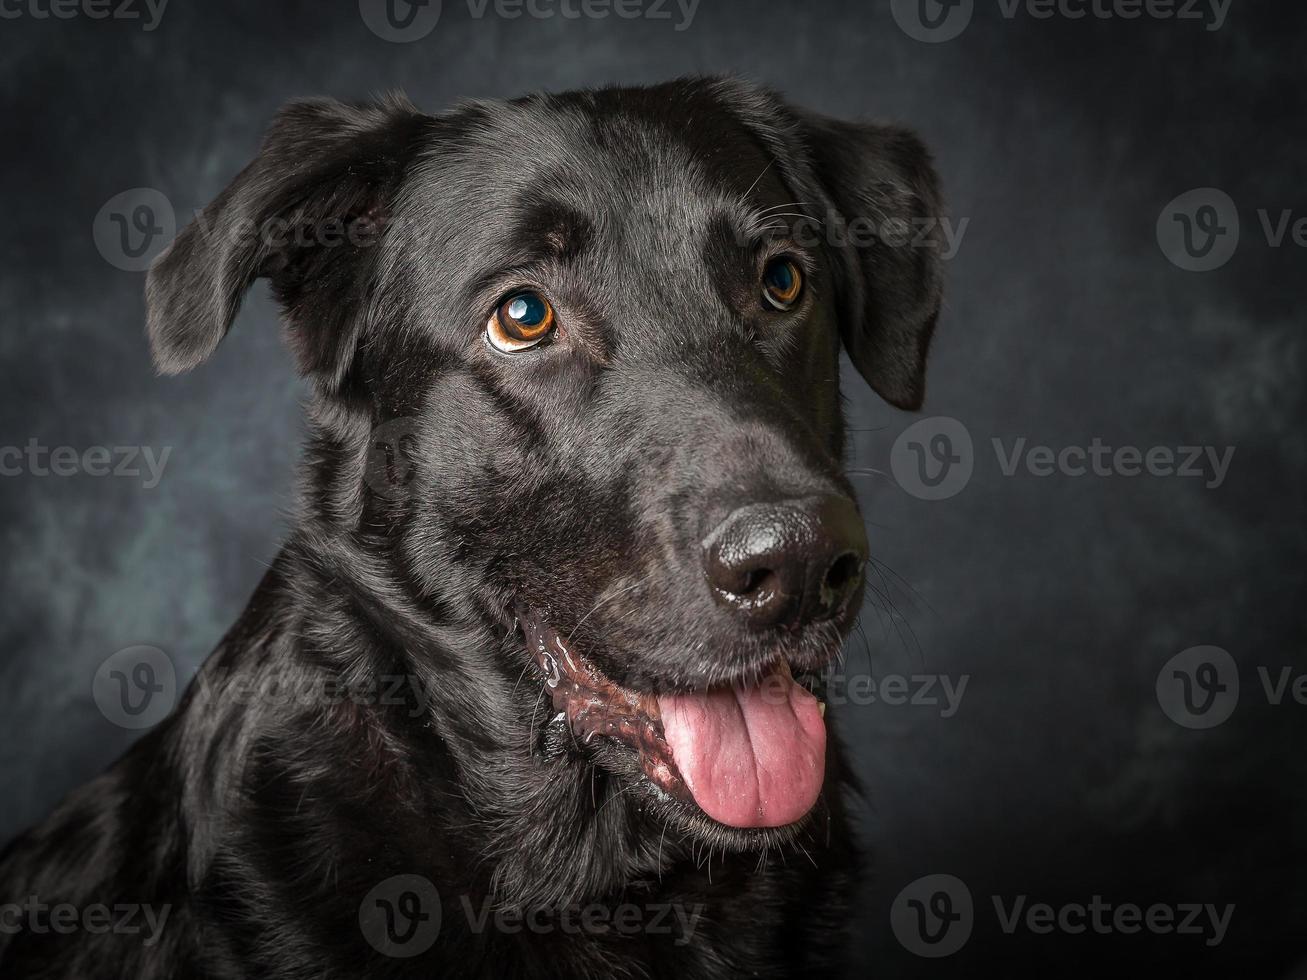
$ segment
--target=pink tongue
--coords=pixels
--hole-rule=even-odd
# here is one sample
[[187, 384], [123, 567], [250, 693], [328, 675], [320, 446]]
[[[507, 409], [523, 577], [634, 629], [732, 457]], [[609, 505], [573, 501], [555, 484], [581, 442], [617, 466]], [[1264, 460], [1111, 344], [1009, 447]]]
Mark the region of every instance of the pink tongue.
[[823, 785], [826, 735], [824, 721], [817, 700], [795, 682], [784, 667], [754, 687], [724, 689], [688, 695], [660, 695], [658, 700], [664, 732], [676, 765], [700, 809], [715, 820], [735, 827], [777, 827], [797, 821], [812, 808]]

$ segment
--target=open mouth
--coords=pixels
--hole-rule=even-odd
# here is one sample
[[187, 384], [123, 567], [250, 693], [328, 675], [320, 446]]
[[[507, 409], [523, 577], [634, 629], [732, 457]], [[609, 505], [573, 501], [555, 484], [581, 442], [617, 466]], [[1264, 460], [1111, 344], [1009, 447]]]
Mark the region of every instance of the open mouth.
[[655, 787], [675, 799], [697, 807], [718, 823], [737, 828], [777, 828], [800, 821], [816, 804], [824, 781], [826, 746], [824, 705], [794, 679], [783, 658], [759, 679], [687, 693], [656, 693], [633, 690], [616, 683], [573, 649], [532, 609], [520, 606], [517, 611], [529, 650], [542, 673], [555, 711], [564, 714], [573, 734], [587, 744], [595, 735], [613, 737], [637, 752], [642, 772]]

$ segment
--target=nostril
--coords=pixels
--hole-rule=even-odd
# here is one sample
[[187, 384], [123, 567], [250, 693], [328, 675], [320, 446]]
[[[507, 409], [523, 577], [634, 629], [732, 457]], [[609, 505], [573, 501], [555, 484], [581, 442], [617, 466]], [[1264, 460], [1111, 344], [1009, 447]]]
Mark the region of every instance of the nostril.
[[773, 591], [776, 583], [776, 574], [773, 570], [764, 567], [750, 571], [743, 578], [740, 588], [733, 591], [742, 597], [750, 597], [764, 591]]
[[838, 557], [827, 571], [823, 583], [823, 587], [836, 595], [842, 594], [855, 582], [861, 571], [862, 561], [857, 555], [851, 552], [846, 552]]

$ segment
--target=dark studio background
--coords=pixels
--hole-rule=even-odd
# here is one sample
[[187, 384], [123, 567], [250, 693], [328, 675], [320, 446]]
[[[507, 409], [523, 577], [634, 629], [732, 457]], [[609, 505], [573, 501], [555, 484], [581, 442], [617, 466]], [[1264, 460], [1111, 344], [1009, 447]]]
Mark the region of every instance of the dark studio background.
[[[1303, 287], [1307, 248], [1269, 243], [1257, 211], [1306, 217], [1307, 11], [1297, 4], [1235, 0], [1220, 31], [1191, 20], [1002, 17], [998, 0], [977, 0], [970, 27], [948, 43], [920, 43], [898, 27], [887, 0], [797, 4], [703, 0], [685, 31], [657, 20], [471, 17], [464, 0], [446, 0], [436, 29], [417, 43], [389, 43], [368, 30], [355, 3], [170, 3], [152, 32], [129, 20], [0, 19], [4, 210], [2, 445], [173, 447], [162, 478], [8, 475], [0, 479], [4, 541], [0, 674], [0, 835], [5, 840], [117, 757], [135, 736], [97, 711], [91, 678], [110, 653], [141, 643], [167, 650], [184, 682], [236, 617], [274, 553], [292, 507], [303, 392], [282, 349], [268, 293], [257, 287], [214, 359], [182, 379], [153, 378], [143, 336], [142, 274], [116, 268], [98, 251], [92, 225], [105, 202], [134, 187], [161, 191], [182, 221], [215, 196], [255, 152], [261, 128], [284, 100], [315, 94], [357, 99], [398, 86], [430, 112], [459, 100], [729, 70], [749, 74], [828, 114], [903, 120], [935, 150], [955, 224], [967, 218], [933, 355], [925, 417], [957, 418], [974, 440], [974, 475], [954, 497], [923, 500], [873, 472], [855, 477], [898, 618], [871, 599], [849, 650], [850, 671], [969, 679], [956, 714], [929, 705], [847, 704], [835, 710], [866, 792], [858, 814], [873, 870], [859, 900], [852, 976], [1101, 975], [1307, 977], [1305, 706], [1269, 703], [1256, 669], [1307, 671]], [[1234, 904], [1229, 930], [1218, 946], [1192, 935], [1004, 934], [993, 911], [992, 895], [1005, 901]], [[1109, 445], [1237, 447], [1222, 485], [1182, 477], [1005, 474], [990, 440], [1064, 447], [1098, 439]], [[973, 936], [953, 957], [926, 960], [903, 948], [891, 928], [891, 907], [903, 887], [929, 873], [963, 880], [976, 903]], [[1194, 187], [1222, 189], [1239, 208], [1240, 246], [1227, 264], [1205, 273], [1168, 262], [1154, 230], [1169, 201]], [[1198, 731], [1173, 722], [1155, 693], [1159, 670], [1180, 651], [1205, 644], [1225, 648], [1238, 664], [1239, 704], [1225, 723]], [[894, 444], [914, 418], [882, 404], [846, 371], [855, 468], [895, 473]]]

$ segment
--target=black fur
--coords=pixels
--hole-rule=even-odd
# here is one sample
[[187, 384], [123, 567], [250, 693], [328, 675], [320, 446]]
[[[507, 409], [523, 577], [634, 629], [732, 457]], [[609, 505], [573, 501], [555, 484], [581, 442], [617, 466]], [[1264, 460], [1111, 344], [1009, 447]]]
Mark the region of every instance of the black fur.
[[[171, 912], [153, 945], [137, 934], [0, 934], [3, 977], [282, 978], [482, 976], [781, 976], [832, 969], [840, 956], [855, 865], [839, 787], [845, 779], [833, 740], [823, 801], [795, 831], [735, 832], [647, 790], [623, 745], [577, 745], [551, 721], [512, 614], [515, 600], [531, 601], [609, 675], [631, 685], [701, 686], [749, 670], [764, 649], [711, 601], [696, 561], [698, 542], [732, 508], [759, 494], [852, 493], [840, 469], [839, 338], [864, 377], [891, 404], [916, 408], [940, 293], [937, 251], [914, 244], [783, 243], [792, 217], [910, 219], [939, 213], [934, 175], [920, 142], [898, 128], [840, 122], [793, 109], [772, 93], [731, 79], [688, 79], [646, 89], [611, 89], [467, 105], [430, 117], [399, 97], [356, 108], [324, 100], [287, 106], [272, 124], [259, 155], [154, 264], [148, 279], [149, 334], [157, 367], [166, 374], [193, 368], [218, 346], [254, 278], [270, 278], [302, 371], [314, 382], [302, 515], [274, 566], [170, 718], [3, 854], [0, 901], [147, 903]], [[366, 942], [359, 907], [374, 886], [397, 874], [422, 875], [438, 888], [445, 913], [435, 945], [414, 958], [389, 958]], [[525, 913], [625, 903], [701, 910], [692, 940], [641, 931], [473, 930], [460, 910], [467, 904]], [[497, 355], [480, 338], [490, 309], [508, 291], [529, 284], [549, 291], [564, 327], [556, 341], [524, 355]], [[782, 247], [801, 261], [809, 296], [791, 316], [765, 313], [758, 302], [759, 263]], [[789, 637], [793, 657], [830, 649], [831, 635]]]

